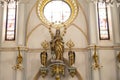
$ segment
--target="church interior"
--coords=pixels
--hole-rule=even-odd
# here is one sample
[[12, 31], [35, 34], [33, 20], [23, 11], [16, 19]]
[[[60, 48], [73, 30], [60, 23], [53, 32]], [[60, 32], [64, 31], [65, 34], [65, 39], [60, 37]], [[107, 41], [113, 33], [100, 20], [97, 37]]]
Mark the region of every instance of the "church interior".
[[120, 80], [120, 0], [0, 0], [0, 80]]

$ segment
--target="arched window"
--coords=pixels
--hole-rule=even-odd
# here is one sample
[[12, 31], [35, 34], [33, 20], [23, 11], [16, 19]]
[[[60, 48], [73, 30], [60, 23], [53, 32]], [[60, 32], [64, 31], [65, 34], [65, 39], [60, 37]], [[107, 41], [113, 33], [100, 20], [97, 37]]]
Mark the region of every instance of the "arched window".
[[98, 19], [99, 33], [99, 39], [102, 40], [109, 40], [110, 39], [109, 30], [108, 16], [108, 13], [107, 8], [105, 3], [101, 2], [100, 1], [97, 5], [98, 11]]
[[14, 1], [7, 4], [7, 9], [6, 22], [5, 36], [5, 40], [10, 41], [16, 40], [15, 39], [16, 25], [16, 16], [17, 8], [16, 1]]

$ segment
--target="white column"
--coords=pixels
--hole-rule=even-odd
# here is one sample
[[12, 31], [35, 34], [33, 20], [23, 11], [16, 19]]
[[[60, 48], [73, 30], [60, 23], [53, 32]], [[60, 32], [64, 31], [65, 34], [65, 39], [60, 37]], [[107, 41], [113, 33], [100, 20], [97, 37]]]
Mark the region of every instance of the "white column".
[[[25, 42], [25, 28], [26, 30], [25, 21], [26, 23], [25, 18], [25, 12], [26, 14], [25, 9], [25, 4], [23, 3], [19, 3], [18, 6], [18, 10], [17, 15], [18, 13], [17, 20], [17, 45], [21, 47], [23, 46], [24, 48]], [[25, 76], [24, 74], [24, 70], [20, 71], [21, 70], [17, 70], [16, 73], [16, 80], [23, 80]], [[20, 51], [22, 56], [23, 57], [24, 57], [24, 55], [23, 51]], [[21, 64], [24, 69], [24, 63], [23, 65], [24, 62], [21, 63], [23, 64]], [[24, 58], [23, 59], [23, 61], [25, 61]]]
[[[94, 3], [90, 2], [89, 5], [89, 26], [90, 24], [89, 28], [90, 36], [89, 34], [90, 38], [90, 44], [93, 45], [97, 44], [97, 26], [96, 13], [96, 5]], [[99, 75], [99, 70], [95, 69], [97, 70], [92, 70], [92, 80], [100, 80]], [[91, 51], [92, 53], [91, 54], [95, 51]], [[92, 61], [91, 63], [93, 63]], [[92, 55], [91, 56], [92, 58]]]
[[2, 25], [3, 15], [2, 17], [3, 13], [3, 8], [0, 4], [0, 26], [2, 26]]
[[3, 24], [2, 26], [3, 18], [3, 7], [0, 5], [0, 43], [1, 41], [2, 37], [1, 39], [2, 35], [1, 34], [2, 34], [2, 30]]
[[[92, 45], [97, 44], [97, 26], [96, 22], [97, 24], [96, 17], [96, 5], [93, 3], [89, 3], [89, 12], [90, 10], [89, 15], [89, 23], [90, 27], [89, 25], [90, 35], [90, 44]], [[100, 80], [99, 77], [99, 70], [93, 70], [92, 73], [93, 76], [92, 77], [93, 80]], [[91, 54], [92, 54], [92, 53], [91, 52]]]
[[22, 77], [22, 71], [21, 70], [17, 70], [16, 73], [16, 80], [23, 80]]
[[[1, 36], [2, 32], [2, 24], [3, 16], [2, 18], [3, 14], [3, 8], [0, 4], [0, 47], [1, 45], [1, 40], [2, 34]], [[1, 73], [2, 75], [1, 68], [1, 51], [0, 54], [0, 80], [1, 78]]]
[[119, 61], [118, 66], [119, 66], [118, 73], [118, 80], [120, 79], [120, 63]]
[[96, 8], [95, 4], [91, 2], [90, 4], [89, 2], [89, 28], [90, 36], [89, 34], [90, 38], [90, 44], [96, 44], [97, 42], [97, 31], [96, 18]]
[[2, 18], [3, 20], [2, 16], [3, 10], [3, 8], [0, 4], [0, 28], [2, 25]]
[[18, 19], [17, 24], [18, 27], [17, 28], [18, 33], [17, 31], [18, 35], [17, 33], [17, 38], [18, 46], [24, 46], [25, 42], [25, 28], [26, 30], [25, 21], [26, 23], [25, 18], [25, 4], [21, 3], [19, 4], [18, 5], [18, 17], [17, 21]]
[[112, 25], [113, 23], [112, 27], [114, 31], [112, 32], [114, 32], [113, 37], [114, 35], [114, 42], [116, 43], [120, 43], [120, 25], [119, 14], [119, 10], [116, 4], [117, 3], [113, 3], [113, 6], [111, 7], [112, 17]]
[[99, 73], [99, 69], [95, 69], [97, 70], [93, 70], [94, 75], [93, 76], [93, 80], [100, 80], [99, 76], [100, 78]]
[[117, 61], [117, 76], [118, 80], [120, 80], [120, 62]]
[[[93, 63], [92, 61], [92, 80], [100, 80], [100, 72], [99, 68], [94, 69], [93, 64], [95, 63], [92, 56], [94, 55], [94, 51], [92, 51], [92, 55], [91, 55]], [[99, 62], [99, 60], [97, 61]], [[97, 53], [97, 55], [98, 55], [98, 54]], [[98, 63], [98, 64], [99, 64], [100, 63]]]

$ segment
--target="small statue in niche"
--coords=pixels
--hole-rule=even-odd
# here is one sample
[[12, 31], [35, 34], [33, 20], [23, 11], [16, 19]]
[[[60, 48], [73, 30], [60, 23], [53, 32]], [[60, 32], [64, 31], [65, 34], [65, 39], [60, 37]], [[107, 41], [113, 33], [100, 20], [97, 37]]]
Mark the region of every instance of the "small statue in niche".
[[47, 62], [47, 53], [48, 52], [45, 51], [41, 52], [41, 56], [40, 54], [41, 60], [41, 64], [44, 66], [46, 66]]
[[120, 63], [120, 51], [119, 54], [117, 55], [117, 59]]
[[64, 48], [64, 44], [63, 39], [60, 34], [60, 29], [58, 29], [57, 28], [56, 33], [54, 37], [51, 41], [50, 43], [51, 47], [51, 53], [54, 57], [53, 58], [57, 60], [62, 60], [63, 58]]
[[72, 66], [75, 62], [75, 52], [74, 51], [70, 51], [68, 52], [69, 60], [69, 65]]

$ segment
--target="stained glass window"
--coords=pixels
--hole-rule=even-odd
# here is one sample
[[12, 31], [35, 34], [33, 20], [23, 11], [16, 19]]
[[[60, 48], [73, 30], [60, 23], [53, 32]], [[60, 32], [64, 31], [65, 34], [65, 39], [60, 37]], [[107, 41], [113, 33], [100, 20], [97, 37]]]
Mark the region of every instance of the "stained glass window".
[[16, 24], [16, 8], [17, 6], [15, 1], [10, 3], [9, 3], [7, 7], [7, 11], [6, 24], [6, 29], [5, 36], [5, 40], [10, 40], [11, 41], [15, 40], [15, 36]]
[[109, 40], [110, 39], [109, 30], [108, 16], [107, 12], [108, 14], [106, 4], [102, 2], [100, 2], [100, 4], [99, 2], [97, 6], [98, 8], [98, 20], [99, 32], [99, 36], [100, 40]]

